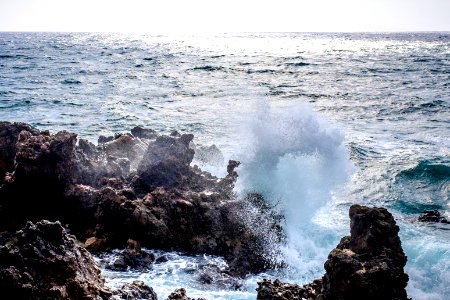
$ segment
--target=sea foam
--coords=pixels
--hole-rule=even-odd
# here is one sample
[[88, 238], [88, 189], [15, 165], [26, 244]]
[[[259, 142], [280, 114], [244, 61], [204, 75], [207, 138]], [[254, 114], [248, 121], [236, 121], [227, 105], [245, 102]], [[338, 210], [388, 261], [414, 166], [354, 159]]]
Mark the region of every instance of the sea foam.
[[249, 192], [256, 192], [262, 194], [268, 202], [281, 212], [285, 218], [284, 230], [287, 236], [287, 243], [281, 246], [282, 260], [306, 280], [323, 272], [323, 264], [329, 251], [337, 241], [337, 236], [312, 221], [317, 211], [333, 198], [333, 192], [345, 185], [354, 168], [344, 144], [344, 136], [337, 126], [331, 123], [312, 110], [309, 106], [297, 104], [293, 107], [275, 107], [263, 100], [258, 106], [257, 112], [245, 126], [249, 130], [244, 130], [244, 145], [241, 149], [240, 159], [242, 164], [238, 171], [239, 175], [236, 189], [242, 197]]

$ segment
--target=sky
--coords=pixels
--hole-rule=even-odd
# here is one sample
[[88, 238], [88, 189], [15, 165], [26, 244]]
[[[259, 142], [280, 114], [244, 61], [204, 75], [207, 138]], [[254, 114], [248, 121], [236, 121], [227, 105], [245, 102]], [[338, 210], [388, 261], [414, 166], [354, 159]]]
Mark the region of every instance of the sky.
[[113, 32], [148, 32], [152, 33], [189, 32], [322, 32], [399, 31], [450, 31], [450, 0], [274, 0], [270, 1], [258, 0], [105, 0], [0, 0], [0, 31], [71, 31], [94, 32], [100, 31]]

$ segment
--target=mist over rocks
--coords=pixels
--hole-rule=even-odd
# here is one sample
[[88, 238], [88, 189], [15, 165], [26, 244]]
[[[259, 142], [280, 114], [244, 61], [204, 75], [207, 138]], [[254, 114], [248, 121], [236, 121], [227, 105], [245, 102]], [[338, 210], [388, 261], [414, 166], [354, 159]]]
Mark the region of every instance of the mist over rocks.
[[42, 132], [25, 124], [2, 122], [0, 128], [1, 163], [5, 174], [0, 185], [0, 231], [14, 231], [19, 229], [28, 221], [38, 221], [42, 219], [58, 221], [81, 241], [85, 241], [89, 251], [99, 252], [115, 248], [124, 248], [130, 238], [144, 247], [220, 255], [226, 258], [230, 266], [230, 273], [241, 276], [251, 273], [255, 273], [270, 267], [269, 255], [263, 255], [265, 242], [263, 234], [254, 232], [244, 221], [238, 212], [248, 205], [245, 200], [237, 200], [232, 190], [237, 176], [235, 169], [240, 163], [236, 161], [230, 161], [227, 168], [228, 175], [220, 179], [191, 164], [195, 153], [191, 146], [193, 135], [174, 132], [169, 136], [159, 135], [153, 131], [140, 128], [133, 129], [134, 134], [120, 134], [96, 146], [82, 138], [77, 145], [77, 134], [62, 131], [52, 135], [47, 131]]
[[408, 275], [403, 272], [407, 259], [401, 246], [401, 242], [398, 235], [399, 229], [392, 215], [384, 208], [373, 208], [357, 205], [352, 205], [349, 210], [350, 224], [350, 236], [343, 237], [338, 245], [330, 253], [324, 266], [326, 272], [324, 276], [310, 284], [303, 286], [288, 284], [277, 281], [265, 280], [258, 283], [258, 300], [287, 299], [355, 300], [360, 299], [374, 300], [379, 299], [407, 300], [406, 288], [408, 281]]
[[[223, 256], [228, 264], [227, 270], [206, 269], [197, 280], [213, 286], [234, 286], [238, 288], [240, 284], [235, 278], [257, 273], [281, 265], [274, 258], [279, 254], [267, 245], [284, 243], [286, 237], [282, 226], [284, 217], [274, 211], [261, 194], [253, 193], [239, 200], [233, 192], [239, 161], [229, 160], [225, 178], [218, 178], [191, 165], [194, 158], [193, 135], [174, 132], [170, 135], [160, 135], [144, 128], [134, 128], [131, 133], [119, 134], [112, 138], [106, 137], [97, 146], [83, 139], [77, 140], [76, 134], [63, 131], [53, 134], [47, 131], [40, 131], [22, 123], [0, 122], [0, 242], [0, 254], [2, 289], [44, 298], [51, 293], [63, 298], [74, 290], [90, 299], [147, 297], [152, 299], [157, 297], [150, 288], [137, 282], [123, 287], [122, 292], [112, 292], [106, 289], [89, 252], [100, 253], [116, 248], [125, 249], [110, 267], [120, 270], [144, 270], [156, 262], [154, 257], [140, 248], [184, 251], [189, 254], [210, 254]], [[398, 234], [398, 228], [391, 214], [383, 208], [371, 208], [355, 205], [350, 208], [351, 236], [343, 238], [337, 247], [331, 251], [325, 264], [326, 273], [322, 278], [302, 287], [268, 280], [259, 283], [257, 299], [323, 299], [327, 300], [356, 299], [384, 299], [407, 300], [405, 289], [409, 277], [403, 271], [406, 261]], [[42, 261], [56, 262], [69, 276], [55, 279], [48, 275], [49, 270], [39, 265], [31, 265], [35, 256]], [[57, 288], [50, 290], [35, 284], [34, 280], [49, 281]], [[182, 290], [176, 290], [170, 299], [189, 299]], [[71, 274], [82, 274], [82, 278], [73, 278]], [[22, 236], [30, 239], [21, 243]], [[41, 267], [42, 275], [35, 275]], [[21, 233], [14, 233], [25, 226]], [[77, 268], [86, 270], [72, 271]]]

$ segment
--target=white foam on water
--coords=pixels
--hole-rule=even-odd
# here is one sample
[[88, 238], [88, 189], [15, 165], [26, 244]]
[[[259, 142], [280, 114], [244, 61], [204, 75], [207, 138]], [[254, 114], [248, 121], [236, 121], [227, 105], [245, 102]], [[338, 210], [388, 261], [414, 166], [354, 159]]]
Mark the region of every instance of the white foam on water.
[[354, 168], [344, 145], [344, 136], [337, 126], [330, 123], [306, 105], [299, 105], [275, 108], [263, 100], [258, 106], [257, 113], [247, 124], [248, 131], [244, 131], [243, 135], [246, 142], [242, 148], [240, 159], [242, 163], [238, 170], [239, 176], [236, 189], [242, 197], [248, 192], [257, 192], [262, 194], [268, 202], [277, 207], [285, 217], [284, 229], [287, 235], [287, 244], [282, 246], [282, 260], [288, 264], [300, 278], [311, 278], [323, 273], [323, 264], [329, 252], [335, 245], [337, 237], [328, 230], [313, 222], [313, 218], [319, 209], [332, 200], [333, 190], [345, 185]]
[[408, 258], [405, 271], [409, 276], [409, 281], [406, 289], [409, 297], [416, 300], [448, 300], [450, 293], [450, 260], [449, 251], [450, 247], [449, 234], [448, 230], [439, 229], [433, 224], [420, 223], [415, 226], [412, 224], [400, 224], [401, 228], [400, 233], [402, 242], [402, 246]]

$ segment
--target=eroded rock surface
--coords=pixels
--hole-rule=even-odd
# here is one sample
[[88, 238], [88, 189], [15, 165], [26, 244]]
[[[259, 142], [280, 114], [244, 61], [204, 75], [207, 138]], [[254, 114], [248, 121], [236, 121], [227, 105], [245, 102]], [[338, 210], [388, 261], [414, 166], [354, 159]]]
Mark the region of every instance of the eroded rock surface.
[[69, 236], [59, 222], [40, 221], [35, 224], [28, 222], [24, 228], [13, 235], [4, 245], [0, 246], [0, 289], [3, 295], [9, 295], [16, 299], [107, 299], [112, 293], [104, 287], [104, 282], [97, 267], [88, 251], [76, 244], [73, 238]]
[[207, 300], [204, 298], [196, 298], [198, 299], [193, 298], [189, 298], [186, 293], [186, 291], [184, 288], [180, 288], [171, 293], [168, 297], [167, 300]]
[[[28, 221], [58, 220], [92, 251], [102, 251], [115, 248], [125, 248], [129, 238], [148, 248], [180, 250], [190, 253], [206, 253], [224, 256], [230, 264], [230, 273], [243, 276], [249, 273], [258, 272], [270, 266], [271, 262], [263, 254], [266, 233], [253, 231], [238, 213], [248, 204], [246, 200], [236, 200], [233, 191], [239, 161], [230, 161], [227, 168], [228, 175], [220, 179], [191, 165], [194, 155], [192, 147], [193, 135], [174, 132], [169, 136], [159, 135], [154, 131], [138, 127], [133, 129], [131, 134], [120, 134], [110, 138], [101, 138], [101, 143], [96, 146], [85, 140], [78, 141], [75, 134], [63, 131], [54, 134], [39, 131], [25, 124], [2, 122], [0, 126], [0, 171], [6, 173], [0, 184], [0, 231], [16, 231]], [[266, 216], [255, 214], [255, 220]]]
[[145, 284], [144, 282], [140, 281], [134, 281], [131, 283], [127, 283], [121, 287], [123, 288], [113, 292], [114, 295], [109, 300], [127, 299], [126, 300], [157, 300], [157, 296], [153, 289]]
[[427, 210], [425, 211], [424, 211], [419, 215], [418, 220], [422, 222], [435, 223], [439, 223], [450, 224], [450, 221], [448, 220], [443, 216], [442, 216], [438, 210]]
[[407, 259], [402, 249], [398, 234], [399, 228], [391, 214], [385, 208], [370, 208], [358, 205], [352, 205], [349, 211], [350, 221], [350, 236], [344, 237], [335, 249], [331, 251], [325, 264], [326, 272], [322, 279], [302, 287], [277, 282], [265, 281], [258, 283], [258, 299], [301, 299], [350, 300], [364, 299], [369, 300], [381, 299], [404, 300], [408, 299], [405, 289], [409, 277], [403, 272]]

